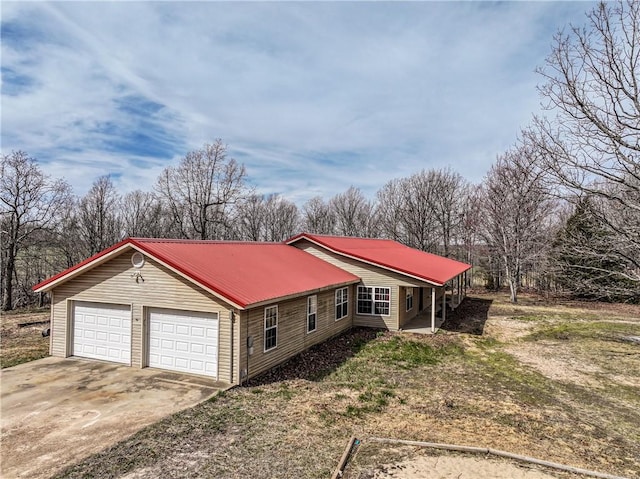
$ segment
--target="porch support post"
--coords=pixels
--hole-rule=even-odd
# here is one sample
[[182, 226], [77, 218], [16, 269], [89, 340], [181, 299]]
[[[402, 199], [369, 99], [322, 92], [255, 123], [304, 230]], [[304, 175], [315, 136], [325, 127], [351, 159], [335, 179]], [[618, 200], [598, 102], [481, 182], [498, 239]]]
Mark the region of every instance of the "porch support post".
[[457, 277], [458, 289], [458, 307], [461, 303], [463, 298], [462, 293], [462, 275], [460, 275]]
[[463, 287], [463, 294], [465, 298], [467, 294], [467, 271], [464, 272]]
[[446, 319], [446, 282], [444, 286], [443, 284], [443, 294], [442, 313], [442, 323], [444, 323]]
[[436, 329], [435, 323], [436, 309], [435, 311], [436, 303], [436, 289], [432, 285], [431, 290], [431, 332], [435, 334], [435, 327]]
[[453, 281], [452, 282], [452, 308], [454, 311], [457, 307], [459, 303], [458, 288], [459, 283], [458, 282], [459, 277], [455, 277]]

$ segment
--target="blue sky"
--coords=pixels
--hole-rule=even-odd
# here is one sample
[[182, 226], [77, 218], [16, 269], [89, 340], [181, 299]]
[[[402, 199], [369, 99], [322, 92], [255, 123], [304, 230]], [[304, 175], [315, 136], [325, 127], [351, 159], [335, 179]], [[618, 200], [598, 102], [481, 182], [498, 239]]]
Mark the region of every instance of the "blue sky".
[[577, 2], [286, 2], [227, 3], [219, 2], [79, 2], [34, 3], [2, 1], [2, 153], [20, 149], [37, 158], [48, 175], [65, 178], [81, 196], [98, 176], [110, 173], [121, 192], [151, 188], [162, 168], [175, 163], [188, 151], [222, 137], [233, 157], [245, 164], [251, 184], [261, 193], [279, 193], [300, 204], [316, 194], [327, 198], [354, 185], [371, 197], [386, 181], [428, 168], [450, 167], [474, 182], [480, 181], [496, 157], [514, 143], [519, 132], [541, 108], [536, 86], [542, 79], [533, 72], [549, 54], [553, 33], [571, 23], [582, 26], [593, 3]]

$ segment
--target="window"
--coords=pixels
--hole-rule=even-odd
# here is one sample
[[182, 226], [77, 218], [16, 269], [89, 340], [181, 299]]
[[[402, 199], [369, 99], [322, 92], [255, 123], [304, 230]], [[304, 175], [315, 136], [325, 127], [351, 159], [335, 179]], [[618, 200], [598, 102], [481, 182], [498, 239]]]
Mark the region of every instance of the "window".
[[277, 344], [278, 309], [278, 306], [273, 306], [265, 308], [264, 313], [264, 350], [265, 352], [270, 350], [276, 348]]
[[406, 288], [406, 311], [409, 311], [413, 309], [413, 288]]
[[364, 286], [358, 286], [358, 297], [357, 308], [358, 314], [372, 314], [373, 309], [372, 308], [372, 288], [362, 287]]
[[317, 327], [317, 296], [312, 296], [308, 297], [307, 302], [307, 332], [309, 333], [315, 331]]
[[346, 288], [337, 289], [335, 295], [336, 312], [335, 319], [336, 321], [342, 319], [348, 315], [348, 288], [344, 287]]
[[372, 287], [358, 286], [358, 293], [357, 308], [358, 314], [371, 315], [390, 315], [390, 288], [386, 287]]

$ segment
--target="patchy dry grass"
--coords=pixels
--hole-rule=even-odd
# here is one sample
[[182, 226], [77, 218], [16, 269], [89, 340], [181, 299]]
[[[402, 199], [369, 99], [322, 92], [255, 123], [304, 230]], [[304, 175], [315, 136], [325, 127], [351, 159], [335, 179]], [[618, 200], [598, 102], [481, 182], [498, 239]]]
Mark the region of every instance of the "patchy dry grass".
[[[42, 330], [48, 326], [49, 316], [49, 308], [30, 310], [20, 310], [12, 312], [3, 312], [0, 318], [0, 363], [2, 368], [10, 367], [19, 364], [48, 356], [49, 350], [49, 338], [42, 337]], [[18, 325], [27, 323], [37, 323], [32, 325], [22, 327]]]
[[[504, 296], [472, 298], [450, 318], [454, 326], [440, 334], [425, 336], [356, 330], [313, 350], [246, 387], [233, 389], [210, 401], [170, 417], [135, 434], [131, 438], [66, 470], [59, 477], [192, 478], [200, 477], [329, 478], [351, 434], [363, 439], [374, 436], [490, 447], [593, 470], [638, 477], [640, 459], [640, 346], [624, 340], [625, 336], [640, 336], [640, 309], [551, 303], [534, 297], [524, 297], [521, 305], [508, 305]], [[368, 453], [356, 457], [347, 471], [348, 477], [369, 477], [384, 458], [368, 447]], [[482, 306], [485, 316], [473, 313], [473, 304]], [[465, 328], [467, 318], [473, 318], [473, 327]]]

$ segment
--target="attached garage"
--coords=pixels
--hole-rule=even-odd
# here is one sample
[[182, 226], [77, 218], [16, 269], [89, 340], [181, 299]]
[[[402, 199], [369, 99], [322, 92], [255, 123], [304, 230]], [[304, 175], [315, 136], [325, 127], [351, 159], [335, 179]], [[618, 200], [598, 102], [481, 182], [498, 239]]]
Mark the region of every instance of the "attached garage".
[[129, 305], [106, 304], [86, 302], [75, 302], [73, 309], [73, 332], [72, 355], [80, 357], [103, 360], [126, 364], [131, 364], [131, 309]]
[[217, 313], [203, 313], [151, 308], [148, 314], [149, 321], [148, 366], [180, 372], [209, 376], [214, 378], [218, 378], [218, 360], [219, 322]]

